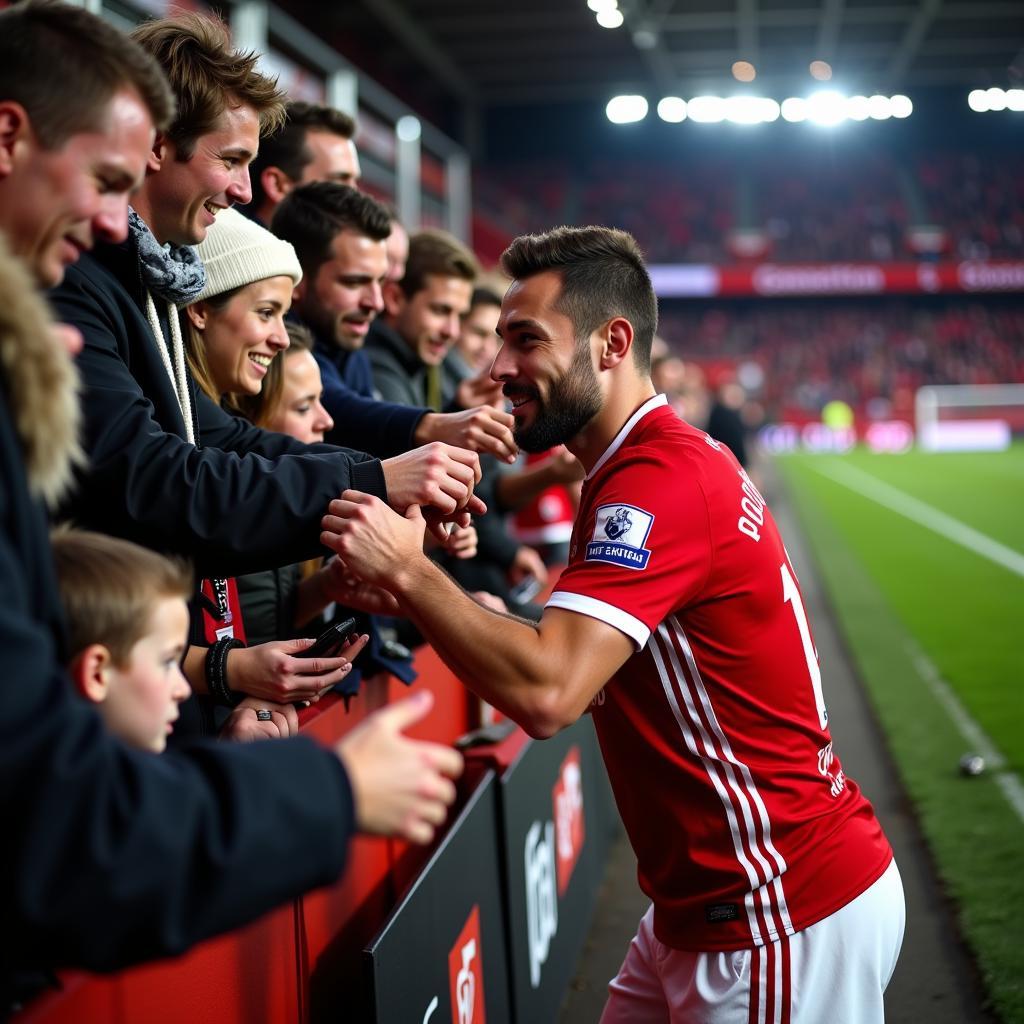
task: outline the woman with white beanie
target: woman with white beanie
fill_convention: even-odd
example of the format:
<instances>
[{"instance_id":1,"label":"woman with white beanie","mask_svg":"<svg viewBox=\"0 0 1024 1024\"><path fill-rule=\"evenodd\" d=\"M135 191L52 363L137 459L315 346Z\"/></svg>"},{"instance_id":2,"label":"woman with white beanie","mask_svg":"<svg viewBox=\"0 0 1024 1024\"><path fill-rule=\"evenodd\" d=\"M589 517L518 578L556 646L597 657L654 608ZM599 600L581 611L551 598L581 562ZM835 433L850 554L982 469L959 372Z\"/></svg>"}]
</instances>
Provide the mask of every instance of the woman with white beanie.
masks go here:
<instances>
[{"instance_id":1,"label":"woman with white beanie","mask_svg":"<svg viewBox=\"0 0 1024 1024\"><path fill-rule=\"evenodd\" d=\"M239 399L259 395L272 364L290 345L284 318L291 305L292 291L303 275L293 247L231 208L220 213L196 251L205 268L206 284L199 296L179 312L189 367L199 387L230 411L239 412ZM305 659L300 656L313 639L294 637L308 624L315 637L321 626L316 617L335 597L328 585L334 574L323 570L304 580L297 565L219 582L219 591L208 596L226 605L201 666L196 658L185 670L194 686L196 673L206 677L200 683L220 705L230 704L246 693L274 706L312 700L345 677L367 638L354 638L330 658ZM268 613L267 594L288 611L286 617Z\"/></svg>"}]
</instances>

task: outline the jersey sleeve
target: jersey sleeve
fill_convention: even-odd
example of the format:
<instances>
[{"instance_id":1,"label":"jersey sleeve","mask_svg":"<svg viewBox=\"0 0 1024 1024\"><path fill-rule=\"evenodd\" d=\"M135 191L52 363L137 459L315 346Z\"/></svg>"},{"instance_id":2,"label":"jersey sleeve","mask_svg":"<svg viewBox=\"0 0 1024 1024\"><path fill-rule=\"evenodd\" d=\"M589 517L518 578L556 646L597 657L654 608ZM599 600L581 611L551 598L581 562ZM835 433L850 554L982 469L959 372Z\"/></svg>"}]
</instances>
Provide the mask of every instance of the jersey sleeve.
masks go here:
<instances>
[{"instance_id":1,"label":"jersey sleeve","mask_svg":"<svg viewBox=\"0 0 1024 1024\"><path fill-rule=\"evenodd\" d=\"M629 636L640 650L645 646L652 630L672 612L694 601L705 584L711 568L712 546L708 506L698 475L673 462L662 452L640 451L619 462L584 500L573 540L573 555L548 602L548 607L566 609L604 621Z\"/></svg>"}]
</instances>

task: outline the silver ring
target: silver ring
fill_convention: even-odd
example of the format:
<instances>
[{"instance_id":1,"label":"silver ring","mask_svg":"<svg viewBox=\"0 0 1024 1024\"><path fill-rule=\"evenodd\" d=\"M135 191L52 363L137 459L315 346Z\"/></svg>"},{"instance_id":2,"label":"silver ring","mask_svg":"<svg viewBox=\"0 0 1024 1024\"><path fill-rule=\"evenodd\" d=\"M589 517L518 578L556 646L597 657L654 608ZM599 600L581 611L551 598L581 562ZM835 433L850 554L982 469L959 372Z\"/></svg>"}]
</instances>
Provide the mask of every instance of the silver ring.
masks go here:
<instances>
[{"instance_id":1,"label":"silver ring","mask_svg":"<svg viewBox=\"0 0 1024 1024\"><path fill-rule=\"evenodd\" d=\"M268 709L258 709L256 712L257 721L263 722L272 721L272 712Z\"/></svg>"}]
</instances>

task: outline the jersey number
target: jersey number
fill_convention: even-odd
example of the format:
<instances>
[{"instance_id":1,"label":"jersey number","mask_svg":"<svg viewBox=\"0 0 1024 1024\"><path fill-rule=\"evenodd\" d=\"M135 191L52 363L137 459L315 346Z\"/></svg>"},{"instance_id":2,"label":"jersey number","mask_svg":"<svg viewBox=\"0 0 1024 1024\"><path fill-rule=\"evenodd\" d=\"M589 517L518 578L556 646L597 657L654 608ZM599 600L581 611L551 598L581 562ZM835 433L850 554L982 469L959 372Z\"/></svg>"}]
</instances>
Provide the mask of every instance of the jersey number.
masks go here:
<instances>
[{"instance_id":1,"label":"jersey number","mask_svg":"<svg viewBox=\"0 0 1024 1024\"><path fill-rule=\"evenodd\" d=\"M780 566L782 579L784 602L791 603L801 639L812 686L820 726L823 731L827 726L828 718L823 696L821 675L813 644L805 611L797 584L786 563Z\"/></svg>"}]
</instances>

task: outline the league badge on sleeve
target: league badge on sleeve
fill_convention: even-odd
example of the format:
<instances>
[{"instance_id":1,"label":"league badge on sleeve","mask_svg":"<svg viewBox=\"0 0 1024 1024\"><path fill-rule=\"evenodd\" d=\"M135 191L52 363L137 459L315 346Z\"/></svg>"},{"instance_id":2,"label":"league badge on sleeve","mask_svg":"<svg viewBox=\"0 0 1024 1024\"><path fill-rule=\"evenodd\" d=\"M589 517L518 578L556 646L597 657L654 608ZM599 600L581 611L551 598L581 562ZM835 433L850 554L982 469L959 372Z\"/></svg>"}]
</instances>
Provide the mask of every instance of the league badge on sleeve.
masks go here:
<instances>
[{"instance_id":1,"label":"league badge on sleeve","mask_svg":"<svg viewBox=\"0 0 1024 1024\"><path fill-rule=\"evenodd\" d=\"M654 520L654 516L635 506L624 504L612 504L599 507L596 512L594 531L586 550L585 560L605 562L637 570L646 569L651 552L644 547Z\"/></svg>"}]
</instances>

